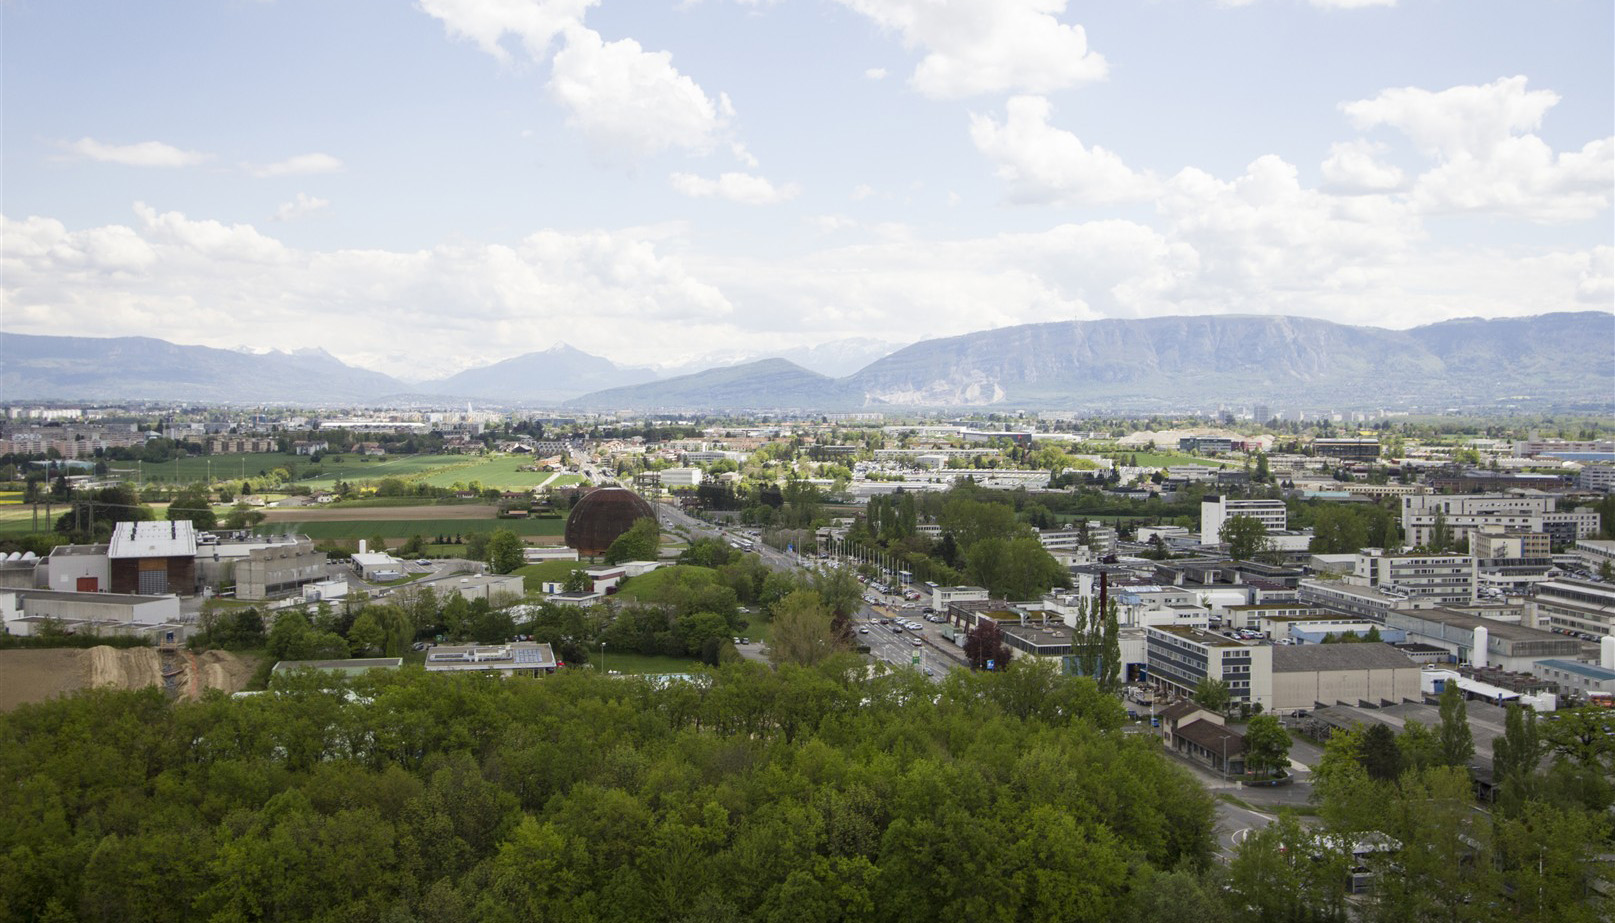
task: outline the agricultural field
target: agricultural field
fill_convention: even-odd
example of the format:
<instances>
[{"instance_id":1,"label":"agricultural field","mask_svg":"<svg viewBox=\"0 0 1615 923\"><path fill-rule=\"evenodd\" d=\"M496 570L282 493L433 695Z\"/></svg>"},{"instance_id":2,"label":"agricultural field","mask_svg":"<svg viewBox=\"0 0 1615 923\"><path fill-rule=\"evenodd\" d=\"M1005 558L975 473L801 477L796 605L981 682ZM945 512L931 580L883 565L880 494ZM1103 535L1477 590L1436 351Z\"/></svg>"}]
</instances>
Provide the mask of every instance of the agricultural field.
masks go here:
<instances>
[{"instance_id":1,"label":"agricultural field","mask_svg":"<svg viewBox=\"0 0 1615 923\"><path fill-rule=\"evenodd\" d=\"M34 515L32 506L7 505L0 507L0 536L10 536L25 535L34 531ZM51 532L51 523L65 511L67 505L58 503L53 506L48 518L44 506L40 506L38 516L40 531Z\"/></svg>"},{"instance_id":2,"label":"agricultural field","mask_svg":"<svg viewBox=\"0 0 1615 923\"><path fill-rule=\"evenodd\" d=\"M503 490L524 490L536 487L549 481L555 476L553 472L535 471L518 471L520 466L533 464L530 456L516 455L485 458L464 459L468 464L437 470L418 479L430 485L440 487L450 487L457 483L467 485L475 482L483 488L497 488Z\"/></svg>"},{"instance_id":3,"label":"agricultural field","mask_svg":"<svg viewBox=\"0 0 1615 923\"><path fill-rule=\"evenodd\" d=\"M164 484L204 482L211 476L214 481L238 480L263 476L273 469L290 465L300 469L307 466L308 459L279 453L247 453L191 457L187 457L164 463L142 463L131 461L108 460L109 468L115 473L126 474L128 479L138 484Z\"/></svg>"}]
</instances>

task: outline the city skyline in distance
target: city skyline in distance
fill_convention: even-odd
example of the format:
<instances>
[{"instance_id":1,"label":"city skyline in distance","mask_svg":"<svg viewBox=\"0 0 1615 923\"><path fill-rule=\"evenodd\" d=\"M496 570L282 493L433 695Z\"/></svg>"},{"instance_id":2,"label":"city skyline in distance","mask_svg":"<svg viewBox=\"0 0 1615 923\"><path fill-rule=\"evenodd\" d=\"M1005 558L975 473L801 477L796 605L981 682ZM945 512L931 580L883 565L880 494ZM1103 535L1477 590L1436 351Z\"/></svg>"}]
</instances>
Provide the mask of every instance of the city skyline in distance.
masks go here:
<instances>
[{"instance_id":1,"label":"city skyline in distance","mask_svg":"<svg viewBox=\"0 0 1615 923\"><path fill-rule=\"evenodd\" d=\"M369 2L336 5L284 2L138 8L100 2L6 4L5 329L24 334L155 337L222 348L325 349L348 364L418 381L565 344L624 365L683 367L716 356L765 356L858 337L901 344L1040 321L1212 314L1285 314L1399 329L1465 316L1497 317L1612 308L1615 69L1609 4L1571 2L1550 7L1270 0L1078 7L1046 2L692 4Z\"/></svg>"}]
</instances>

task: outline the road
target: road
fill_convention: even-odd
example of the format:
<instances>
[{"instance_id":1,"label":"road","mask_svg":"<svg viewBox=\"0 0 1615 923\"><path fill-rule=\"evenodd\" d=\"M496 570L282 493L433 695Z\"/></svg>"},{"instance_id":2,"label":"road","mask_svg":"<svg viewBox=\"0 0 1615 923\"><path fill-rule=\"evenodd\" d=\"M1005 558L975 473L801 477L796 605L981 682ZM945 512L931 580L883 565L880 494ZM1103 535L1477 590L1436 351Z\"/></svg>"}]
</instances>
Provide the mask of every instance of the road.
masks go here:
<instances>
[{"instance_id":1,"label":"road","mask_svg":"<svg viewBox=\"0 0 1615 923\"><path fill-rule=\"evenodd\" d=\"M911 667L914 654L921 654L920 668L939 680L952 670L965 665L962 652L941 634L941 626L924 622L919 603L903 600L899 595L879 594L866 587L864 603L855 617L859 643L869 644L872 658L894 666ZM753 541L755 546L753 550L767 567L777 570L808 569L822 565L819 560L791 552L780 551L766 545L744 530L736 528L726 529L694 518L667 504L657 504L663 527L682 527L694 537L716 538L732 542ZM895 633L889 625L880 625L879 620L900 617L914 621L923 627L918 633L907 628Z\"/></svg>"}]
</instances>

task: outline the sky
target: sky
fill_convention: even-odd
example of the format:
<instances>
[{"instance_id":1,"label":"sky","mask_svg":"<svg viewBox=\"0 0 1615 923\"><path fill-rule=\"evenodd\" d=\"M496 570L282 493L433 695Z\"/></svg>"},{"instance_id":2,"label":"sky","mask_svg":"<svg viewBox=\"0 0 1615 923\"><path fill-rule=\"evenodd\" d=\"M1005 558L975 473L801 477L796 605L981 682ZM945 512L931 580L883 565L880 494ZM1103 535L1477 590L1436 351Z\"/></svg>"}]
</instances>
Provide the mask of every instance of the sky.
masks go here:
<instances>
[{"instance_id":1,"label":"sky","mask_svg":"<svg viewBox=\"0 0 1615 923\"><path fill-rule=\"evenodd\" d=\"M681 0L0 0L4 88L0 328L13 333L155 337L222 348L324 349L347 362L416 381L565 343L624 364L666 367L863 338L897 344L1031 322L1192 314L1287 314L1399 329L1447 319L1615 309L1615 5L1606 0Z\"/></svg>"}]
</instances>

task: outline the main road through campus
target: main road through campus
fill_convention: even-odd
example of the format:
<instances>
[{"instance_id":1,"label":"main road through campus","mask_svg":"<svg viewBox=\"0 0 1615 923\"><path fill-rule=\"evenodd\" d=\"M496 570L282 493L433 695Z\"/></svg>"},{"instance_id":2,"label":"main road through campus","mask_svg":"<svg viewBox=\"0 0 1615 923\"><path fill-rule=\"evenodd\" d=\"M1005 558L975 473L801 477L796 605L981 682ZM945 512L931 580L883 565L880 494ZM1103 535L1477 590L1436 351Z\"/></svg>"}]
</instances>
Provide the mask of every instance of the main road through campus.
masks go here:
<instances>
[{"instance_id":1,"label":"main road through campus","mask_svg":"<svg viewBox=\"0 0 1615 923\"><path fill-rule=\"evenodd\" d=\"M905 601L899 596L877 593L866 587L864 600L855 619L858 642L869 646L871 657L894 666L919 668L938 681L952 670L967 665L960 648L941 634L941 626L923 622L918 604ZM658 503L656 507L663 523L688 530L693 535L736 541L752 539L736 530L726 531L721 527L694 518L668 504ZM776 570L808 570L820 565L819 561L791 552L781 551L758 542L754 549L765 565ZM894 632L892 624L881 625L879 621L900 617L921 625L920 631L904 628ZM742 654L762 659L762 652L742 650Z\"/></svg>"},{"instance_id":2,"label":"main road through campus","mask_svg":"<svg viewBox=\"0 0 1615 923\"><path fill-rule=\"evenodd\" d=\"M871 657L898 667L913 667L915 654L921 655L918 667L938 682L950 671L968 666L961 650L940 634L940 626L923 622L917 608L905 609L902 598L879 594L868 588L856 623L859 641L869 645ZM1221 779L1199 765L1179 760L1210 792L1234 796L1249 807L1219 797L1215 800L1217 857L1226 863L1249 834L1274 822L1278 809L1305 807L1312 789L1305 765L1291 763L1297 780L1293 785L1267 789L1249 788ZM733 541L750 540L750 536L698 520L667 504L655 504L664 524L682 527L694 535ZM813 568L820 562L758 543L754 548L766 565L777 570ZM922 625L919 633L909 629L895 632L878 620L900 616ZM1154 733L1148 724L1127 726L1128 733ZM741 650L750 659L766 660L761 649ZM1318 822L1314 816L1297 818L1308 827ZM1297 747L1315 757L1316 748Z\"/></svg>"}]
</instances>

